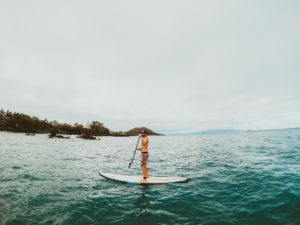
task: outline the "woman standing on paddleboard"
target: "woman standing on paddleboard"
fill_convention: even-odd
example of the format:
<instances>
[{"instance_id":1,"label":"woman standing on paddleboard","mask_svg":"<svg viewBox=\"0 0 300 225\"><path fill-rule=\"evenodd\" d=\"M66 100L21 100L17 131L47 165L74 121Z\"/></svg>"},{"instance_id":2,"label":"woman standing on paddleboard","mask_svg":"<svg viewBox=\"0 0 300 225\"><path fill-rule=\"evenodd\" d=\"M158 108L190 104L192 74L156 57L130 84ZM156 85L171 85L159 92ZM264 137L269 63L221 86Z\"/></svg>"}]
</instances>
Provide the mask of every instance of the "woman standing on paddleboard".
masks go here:
<instances>
[{"instance_id":1,"label":"woman standing on paddleboard","mask_svg":"<svg viewBox=\"0 0 300 225\"><path fill-rule=\"evenodd\" d=\"M137 150L141 150L141 166L143 174L144 181L145 180L147 180L148 176L149 178L147 166L149 156L148 149L149 139L148 139L146 130L141 130L139 136L141 138L142 142L142 147L140 148L135 149Z\"/></svg>"}]
</instances>

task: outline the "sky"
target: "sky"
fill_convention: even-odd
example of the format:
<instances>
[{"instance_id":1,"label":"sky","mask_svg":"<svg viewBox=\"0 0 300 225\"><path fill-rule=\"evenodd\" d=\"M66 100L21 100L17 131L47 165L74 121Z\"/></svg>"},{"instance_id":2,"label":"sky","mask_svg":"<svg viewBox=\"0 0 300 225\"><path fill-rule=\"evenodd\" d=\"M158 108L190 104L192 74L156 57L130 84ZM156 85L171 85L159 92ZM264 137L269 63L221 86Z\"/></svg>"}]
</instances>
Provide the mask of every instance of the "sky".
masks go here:
<instances>
[{"instance_id":1,"label":"sky","mask_svg":"<svg viewBox=\"0 0 300 225\"><path fill-rule=\"evenodd\" d=\"M77 122L85 124L94 120L100 121L112 130L127 130L137 126L145 126L159 132L170 133L191 132L212 129L270 129L294 127L300 126L300 1L258 0L245 1L233 0L199 0L178 1L174 0L152 1L108 1L94 0L46 1L0 0L0 108L58 121L72 123Z\"/></svg>"}]
</instances>

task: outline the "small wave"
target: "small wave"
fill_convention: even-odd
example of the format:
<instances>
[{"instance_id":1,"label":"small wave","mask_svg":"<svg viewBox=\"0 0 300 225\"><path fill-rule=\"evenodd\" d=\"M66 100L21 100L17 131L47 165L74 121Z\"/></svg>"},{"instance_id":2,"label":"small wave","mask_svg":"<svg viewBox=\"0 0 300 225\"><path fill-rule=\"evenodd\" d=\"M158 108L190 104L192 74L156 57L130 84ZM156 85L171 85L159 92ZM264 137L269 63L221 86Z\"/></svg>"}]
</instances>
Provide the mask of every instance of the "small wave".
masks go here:
<instances>
[{"instance_id":1,"label":"small wave","mask_svg":"<svg viewBox=\"0 0 300 225\"><path fill-rule=\"evenodd\" d=\"M12 166L11 168L16 170L23 169L21 166Z\"/></svg>"},{"instance_id":2,"label":"small wave","mask_svg":"<svg viewBox=\"0 0 300 225\"><path fill-rule=\"evenodd\" d=\"M21 174L23 175L19 175L18 178L21 179L36 180L43 180L35 176L28 174Z\"/></svg>"}]
</instances>

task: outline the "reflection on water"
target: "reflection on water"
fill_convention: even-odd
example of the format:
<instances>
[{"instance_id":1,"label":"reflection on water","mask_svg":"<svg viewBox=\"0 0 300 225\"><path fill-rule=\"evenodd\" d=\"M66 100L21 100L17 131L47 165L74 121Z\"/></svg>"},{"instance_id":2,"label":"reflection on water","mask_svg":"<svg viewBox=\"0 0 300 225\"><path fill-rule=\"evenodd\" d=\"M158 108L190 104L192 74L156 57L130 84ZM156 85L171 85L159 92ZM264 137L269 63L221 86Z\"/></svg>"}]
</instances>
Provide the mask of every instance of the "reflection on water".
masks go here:
<instances>
[{"instance_id":1,"label":"reflection on water","mask_svg":"<svg viewBox=\"0 0 300 225\"><path fill-rule=\"evenodd\" d=\"M148 194L149 196L150 186L151 185L141 185L140 192L140 197L137 199L136 204L137 208L139 208L141 213L146 213L147 209L148 207L149 209L150 204L150 200Z\"/></svg>"},{"instance_id":2,"label":"reflection on water","mask_svg":"<svg viewBox=\"0 0 300 225\"><path fill-rule=\"evenodd\" d=\"M139 196L137 198L135 202L135 208L139 210L136 211L136 214L133 219L132 224L142 224L149 220L151 218L150 205L150 192L151 186L149 185L140 185L138 188L138 192Z\"/></svg>"}]
</instances>

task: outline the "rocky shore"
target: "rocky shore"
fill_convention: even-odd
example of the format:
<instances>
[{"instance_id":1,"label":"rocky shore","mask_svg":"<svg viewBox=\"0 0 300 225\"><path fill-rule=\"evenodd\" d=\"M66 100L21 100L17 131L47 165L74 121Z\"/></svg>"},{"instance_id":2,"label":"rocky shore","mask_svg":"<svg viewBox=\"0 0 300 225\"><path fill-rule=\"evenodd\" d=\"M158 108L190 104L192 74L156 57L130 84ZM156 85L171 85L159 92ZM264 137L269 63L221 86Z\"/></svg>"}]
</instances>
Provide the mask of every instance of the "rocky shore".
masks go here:
<instances>
[{"instance_id":1,"label":"rocky shore","mask_svg":"<svg viewBox=\"0 0 300 225\"><path fill-rule=\"evenodd\" d=\"M110 131L110 129L104 126L101 122L97 121L93 121L85 126L77 123L74 123L73 125L65 123L60 123L55 120L53 121L49 121L46 119L42 120L34 116L30 116L23 113L19 113L1 110L0 111L0 131L6 131L22 133L26 133L27 136L33 136L37 133L49 133L48 138L58 138L67 139L71 137L62 135L79 135L76 137L91 140L97 140L96 136L109 136L120 137L137 136L142 129L147 131L148 135L163 135L158 133L157 133L146 127L137 127L127 131Z\"/></svg>"}]
</instances>

